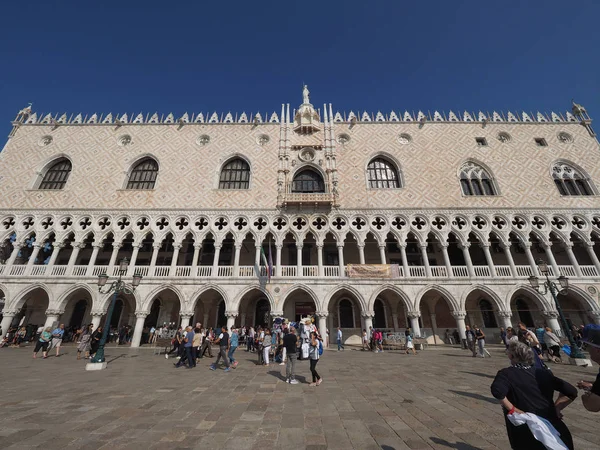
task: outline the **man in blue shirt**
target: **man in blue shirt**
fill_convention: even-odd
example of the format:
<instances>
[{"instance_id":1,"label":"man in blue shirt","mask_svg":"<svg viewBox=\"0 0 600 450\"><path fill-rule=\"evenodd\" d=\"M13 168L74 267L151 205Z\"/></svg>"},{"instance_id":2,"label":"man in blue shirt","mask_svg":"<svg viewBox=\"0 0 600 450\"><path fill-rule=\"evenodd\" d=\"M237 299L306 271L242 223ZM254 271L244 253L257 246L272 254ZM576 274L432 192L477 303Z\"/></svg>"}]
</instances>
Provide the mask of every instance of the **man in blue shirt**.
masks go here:
<instances>
[{"instance_id":1,"label":"man in blue shirt","mask_svg":"<svg viewBox=\"0 0 600 450\"><path fill-rule=\"evenodd\" d=\"M181 344L183 345L184 352L181 358L175 366L176 368L184 365L187 360L188 364L187 368L192 368L196 366L195 360L192 356L192 348L194 336L191 325L185 328L185 334L183 334L182 340Z\"/></svg>"},{"instance_id":2,"label":"man in blue shirt","mask_svg":"<svg viewBox=\"0 0 600 450\"><path fill-rule=\"evenodd\" d=\"M344 350L344 347L342 343L342 332L340 327L338 327L337 332L337 339L338 353L340 350Z\"/></svg>"},{"instance_id":3,"label":"man in blue shirt","mask_svg":"<svg viewBox=\"0 0 600 450\"><path fill-rule=\"evenodd\" d=\"M52 348L56 348L56 357L59 357L60 347L61 346L64 335L65 330L65 326L64 324L60 324L60 326L55 329L52 333Z\"/></svg>"}]
</instances>

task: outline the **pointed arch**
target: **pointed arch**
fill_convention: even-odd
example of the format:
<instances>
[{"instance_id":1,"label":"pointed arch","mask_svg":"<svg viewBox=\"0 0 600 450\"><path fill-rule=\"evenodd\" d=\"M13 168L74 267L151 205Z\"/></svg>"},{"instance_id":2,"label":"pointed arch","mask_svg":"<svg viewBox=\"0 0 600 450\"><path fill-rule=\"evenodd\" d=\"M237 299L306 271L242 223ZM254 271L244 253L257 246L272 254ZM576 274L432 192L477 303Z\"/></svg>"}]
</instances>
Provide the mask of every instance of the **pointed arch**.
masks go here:
<instances>
[{"instance_id":1,"label":"pointed arch","mask_svg":"<svg viewBox=\"0 0 600 450\"><path fill-rule=\"evenodd\" d=\"M27 299L27 294L28 294L38 289L44 291L47 296L48 300L48 305L53 304L53 299L52 292L46 284L40 283L33 283L23 289L15 295L12 304L4 306L7 310L12 309L20 310Z\"/></svg>"},{"instance_id":2,"label":"pointed arch","mask_svg":"<svg viewBox=\"0 0 600 450\"><path fill-rule=\"evenodd\" d=\"M270 292L266 289L257 284L252 285L247 286L239 292L234 300L232 305L229 305L229 309L238 311L242 300L245 296L253 291L258 291L267 298L271 306L271 310L275 310L275 303L273 298Z\"/></svg>"},{"instance_id":3,"label":"pointed arch","mask_svg":"<svg viewBox=\"0 0 600 450\"><path fill-rule=\"evenodd\" d=\"M247 190L250 188L251 174L251 168L249 160L242 155L236 154L226 159L219 169L219 180L218 189L223 190Z\"/></svg>"},{"instance_id":4,"label":"pointed arch","mask_svg":"<svg viewBox=\"0 0 600 450\"><path fill-rule=\"evenodd\" d=\"M285 302L295 291L300 290L304 292L309 295L314 302L316 307L318 308L320 304L318 297L310 288L305 285L299 284L294 284L286 291L279 301L282 308Z\"/></svg>"},{"instance_id":5,"label":"pointed arch","mask_svg":"<svg viewBox=\"0 0 600 450\"><path fill-rule=\"evenodd\" d=\"M56 302L56 306L49 306L53 309L64 310L72 296L76 293L81 290L86 292L90 297L92 304L92 309L95 309L97 301L97 292L92 289L88 284L81 283L77 283L77 284L70 286L57 298Z\"/></svg>"},{"instance_id":6,"label":"pointed arch","mask_svg":"<svg viewBox=\"0 0 600 450\"><path fill-rule=\"evenodd\" d=\"M492 300L499 311L510 311L510 304L506 305L504 301L500 297L497 293L485 285L478 284L471 286L464 291L462 296L460 300L460 310L466 310L466 303L469 296L476 291L480 291L484 293Z\"/></svg>"},{"instance_id":7,"label":"pointed arch","mask_svg":"<svg viewBox=\"0 0 600 450\"><path fill-rule=\"evenodd\" d=\"M458 176L461 187L462 193L465 196L494 196L499 194L499 190L492 173L490 169L483 164L475 160L467 160L459 167Z\"/></svg>"},{"instance_id":8,"label":"pointed arch","mask_svg":"<svg viewBox=\"0 0 600 450\"><path fill-rule=\"evenodd\" d=\"M145 309L150 306L150 302L156 297L163 291L167 290L173 292L179 301L181 311L186 311L187 309L186 307L188 302L186 301L185 297L181 291L177 286L170 284L162 284L153 289L146 297L143 303L143 306Z\"/></svg>"},{"instance_id":9,"label":"pointed arch","mask_svg":"<svg viewBox=\"0 0 600 450\"><path fill-rule=\"evenodd\" d=\"M417 295L415 301L415 309L420 310L421 306L421 302L423 298L427 293L431 292L435 292L442 296L448 303L452 308L453 311L457 311L460 310L460 305L454 297L448 290L441 286L437 285L428 285L423 288Z\"/></svg>"},{"instance_id":10,"label":"pointed arch","mask_svg":"<svg viewBox=\"0 0 600 450\"><path fill-rule=\"evenodd\" d=\"M133 162L127 172L128 175L125 189L130 190L154 190L159 171L159 162L153 155L146 155L140 157Z\"/></svg>"},{"instance_id":11,"label":"pointed arch","mask_svg":"<svg viewBox=\"0 0 600 450\"><path fill-rule=\"evenodd\" d=\"M366 180L368 189L397 189L403 187L403 180L399 162L394 158L392 156L385 153L378 153L369 160L366 166Z\"/></svg>"},{"instance_id":12,"label":"pointed arch","mask_svg":"<svg viewBox=\"0 0 600 450\"><path fill-rule=\"evenodd\" d=\"M367 307L368 310L373 310L375 300L387 291L389 291L397 295L401 300L407 310L412 310L413 305L409 298L407 294L398 287L394 285L390 284L384 284L375 290L371 296L368 302Z\"/></svg>"},{"instance_id":13,"label":"pointed arch","mask_svg":"<svg viewBox=\"0 0 600 450\"><path fill-rule=\"evenodd\" d=\"M561 196L586 196L597 195L598 192L587 172L572 162L565 160L556 160L551 167L551 175Z\"/></svg>"},{"instance_id":14,"label":"pointed arch","mask_svg":"<svg viewBox=\"0 0 600 450\"><path fill-rule=\"evenodd\" d=\"M508 293L507 298L507 303L512 310L512 301L519 292L520 291L527 293L527 297L532 299L540 309L542 311L547 311L554 310L554 307L550 305L547 301L538 291L534 290L531 286L523 284L518 284Z\"/></svg>"},{"instance_id":15,"label":"pointed arch","mask_svg":"<svg viewBox=\"0 0 600 450\"><path fill-rule=\"evenodd\" d=\"M322 303L322 310L328 310L330 305L329 304L332 298L337 294L341 292L346 291L353 295L358 302L360 307L362 311L367 311L365 299L362 294L354 287L348 284L340 284L331 289L326 295Z\"/></svg>"},{"instance_id":16,"label":"pointed arch","mask_svg":"<svg viewBox=\"0 0 600 450\"><path fill-rule=\"evenodd\" d=\"M192 299L191 301L190 310L193 311L195 310L197 303L201 295L208 291L212 290L219 294L224 301L226 305L230 304L229 298L226 292L218 285L213 283L209 283L201 287L200 289L196 290L190 298Z\"/></svg>"}]
</instances>

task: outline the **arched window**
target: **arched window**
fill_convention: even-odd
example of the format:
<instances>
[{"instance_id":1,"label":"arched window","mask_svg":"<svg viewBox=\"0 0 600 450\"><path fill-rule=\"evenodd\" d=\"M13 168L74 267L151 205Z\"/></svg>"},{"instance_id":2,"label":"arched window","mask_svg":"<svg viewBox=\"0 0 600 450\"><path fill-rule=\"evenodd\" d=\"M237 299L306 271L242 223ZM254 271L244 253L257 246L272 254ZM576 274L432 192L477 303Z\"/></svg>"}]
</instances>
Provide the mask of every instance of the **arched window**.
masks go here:
<instances>
[{"instance_id":1,"label":"arched window","mask_svg":"<svg viewBox=\"0 0 600 450\"><path fill-rule=\"evenodd\" d=\"M157 161L151 158L144 158L135 165L131 171L127 185L127 189L150 190L154 188L158 173L158 165Z\"/></svg>"},{"instance_id":2,"label":"arched window","mask_svg":"<svg viewBox=\"0 0 600 450\"><path fill-rule=\"evenodd\" d=\"M386 159L382 158L375 158L368 163L367 170L368 184L371 189L382 189L399 188L400 184L398 172L394 165Z\"/></svg>"},{"instance_id":3,"label":"arched window","mask_svg":"<svg viewBox=\"0 0 600 450\"><path fill-rule=\"evenodd\" d=\"M292 184L292 192L301 193L325 193L325 187L323 179L320 174L312 170L308 169L304 169L297 173L294 177Z\"/></svg>"},{"instance_id":4,"label":"arched window","mask_svg":"<svg viewBox=\"0 0 600 450\"><path fill-rule=\"evenodd\" d=\"M47 190L59 190L63 189L69 177L72 167L71 162L65 158L61 158L50 166L44 175L38 189Z\"/></svg>"},{"instance_id":5,"label":"arched window","mask_svg":"<svg viewBox=\"0 0 600 450\"><path fill-rule=\"evenodd\" d=\"M497 195L492 179L485 169L478 165L472 162L465 162L461 168L460 173L460 181L463 194L469 196L488 196Z\"/></svg>"},{"instance_id":6,"label":"arched window","mask_svg":"<svg viewBox=\"0 0 600 450\"><path fill-rule=\"evenodd\" d=\"M560 162L554 165L552 169L552 175L557 188L560 194L566 196L586 196L593 195L593 191L591 185L591 180L579 170L568 164Z\"/></svg>"},{"instance_id":7,"label":"arched window","mask_svg":"<svg viewBox=\"0 0 600 450\"><path fill-rule=\"evenodd\" d=\"M481 299L479 302L479 307L481 312L483 323L484 328L497 328L497 323L493 308L491 303L486 299Z\"/></svg>"},{"instance_id":8,"label":"arched window","mask_svg":"<svg viewBox=\"0 0 600 450\"><path fill-rule=\"evenodd\" d=\"M249 189L250 171L249 164L241 158L237 158L228 162L222 169L220 176L219 189Z\"/></svg>"}]
</instances>

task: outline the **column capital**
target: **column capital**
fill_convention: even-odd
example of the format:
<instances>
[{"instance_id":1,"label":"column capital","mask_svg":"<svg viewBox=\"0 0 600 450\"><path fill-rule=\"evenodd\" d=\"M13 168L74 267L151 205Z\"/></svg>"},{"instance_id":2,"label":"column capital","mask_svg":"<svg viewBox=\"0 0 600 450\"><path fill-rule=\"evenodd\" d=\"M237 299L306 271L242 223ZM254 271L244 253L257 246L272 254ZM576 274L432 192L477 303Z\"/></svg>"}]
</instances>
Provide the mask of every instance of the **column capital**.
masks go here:
<instances>
[{"instance_id":1,"label":"column capital","mask_svg":"<svg viewBox=\"0 0 600 450\"><path fill-rule=\"evenodd\" d=\"M106 313L106 311L98 310L92 310L90 313L91 316L101 317L105 315Z\"/></svg>"},{"instance_id":2,"label":"column capital","mask_svg":"<svg viewBox=\"0 0 600 450\"><path fill-rule=\"evenodd\" d=\"M180 249L182 248L182 244L180 243L174 243L173 246L174 249Z\"/></svg>"},{"instance_id":3,"label":"column capital","mask_svg":"<svg viewBox=\"0 0 600 450\"><path fill-rule=\"evenodd\" d=\"M54 309L48 309L44 312L47 316L56 315L58 316L64 314L65 311L64 310Z\"/></svg>"},{"instance_id":4,"label":"column capital","mask_svg":"<svg viewBox=\"0 0 600 450\"><path fill-rule=\"evenodd\" d=\"M316 245L317 248L323 248L324 246L324 244L322 242L320 243L317 242Z\"/></svg>"},{"instance_id":5,"label":"column capital","mask_svg":"<svg viewBox=\"0 0 600 450\"><path fill-rule=\"evenodd\" d=\"M422 248L420 249L427 248L428 244L429 243L419 243L419 247Z\"/></svg>"},{"instance_id":6,"label":"column capital","mask_svg":"<svg viewBox=\"0 0 600 450\"><path fill-rule=\"evenodd\" d=\"M365 243L357 243L357 247L362 248L364 248L365 247Z\"/></svg>"},{"instance_id":7,"label":"column capital","mask_svg":"<svg viewBox=\"0 0 600 450\"><path fill-rule=\"evenodd\" d=\"M329 314L329 312L327 311L316 311L316 315L320 318L327 318Z\"/></svg>"},{"instance_id":8,"label":"column capital","mask_svg":"<svg viewBox=\"0 0 600 450\"><path fill-rule=\"evenodd\" d=\"M214 247L216 251L218 249L219 251L222 247L222 244L221 243L217 244L215 242Z\"/></svg>"},{"instance_id":9,"label":"column capital","mask_svg":"<svg viewBox=\"0 0 600 450\"><path fill-rule=\"evenodd\" d=\"M20 242L14 242L13 244L13 248L19 248L19 249L24 247L25 245L24 243Z\"/></svg>"},{"instance_id":10,"label":"column capital","mask_svg":"<svg viewBox=\"0 0 600 450\"><path fill-rule=\"evenodd\" d=\"M238 311L234 311L230 310L229 311L225 311L225 316L228 318L236 318L238 315Z\"/></svg>"},{"instance_id":11,"label":"column capital","mask_svg":"<svg viewBox=\"0 0 600 450\"><path fill-rule=\"evenodd\" d=\"M41 243L36 242L31 246L35 249L39 249L38 250L44 245Z\"/></svg>"},{"instance_id":12,"label":"column capital","mask_svg":"<svg viewBox=\"0 0 600 450\"><path fill-rule=\"evenodd\" d=\"M303 242L296 242L296 247L299 248L303 248Z\"/></svg>"},{"instance_id":13,"label":"column capital","mask_svg":"<svg viewBox=\"0 0 600 450\"><path fill-rule=\"evenodd\" d=\"M341 248L345 247L344 246L344 243L343 242L339 243L341 242L337 242L336 245L338 249Z\"/></svg>"},{"instance_id":14,"label":"column capital","mask_svg":"<svg viewBox=\"0 0 600 450\"><path fill-rule=\"evenodd\" d=\"M419 311L407 311L407 313L408 317L412 319L421 317L421 312Z\"/></svg>"},{"instance_id":15,"label":"column capital","mask_svg":"<svg viewBox=\"0 0 600 450\"><path fill-rule=\"evenodd\" d=\"M149 312L147 311L136 311L135 314L136 318L141 319L139 318L143 318L145 319L149 314Z\"/></svg>"},{"instance_id":16,"label":"column capital","mask_svg":"<svg viewBox=\"0 0 600 450\"><path fill-rule=\"evenodd\" d=\"M55 243L54 242L53 247L56 248L60 249L65 248L66 244L63 242L58 242L60 243Z\"/></svg>"},{"instance_id":17,"label":"column capital","mask_svg":"<svg viewBox=\"0 0 600 450\"><path fill-rule=\"evenodd\" d=\"M550 319L556 319L560 316L559 315L558 311L542 311L542 315L547 318Z\"/></svg>"},{"instance_id":18,"label":"column capital","mask_svg":"<svg viewBox=\"0 0 600 450\"><path fill-rule=\"evenodd\" d=\"M471 245L471 243L467 242L466 243L462 244L464 243L458 244L458 245L460 248L464 250L465 249L469 249Z\"/></svg>"},{"instance_id":19,"label":"column capital","mask_svg":"<svg viewBox=\"0 0 600 450\"><path fill-rule=\"evenodd\" d=\"M512 311L497 311L497 313L500 317L505 318L511 318L512 316Z\"/></svg>"},{"instance_id":20,"label":"column capital","mask_svg":"<svg viewBox=\"0 0 600 450\"><path fill-rule=\"evenodd\" d=\"M123 244L124 243L118 242L118 243L114 241L112 245L113 249L118 249L122 248Z\"/></svg>"},{"instance_id":21,"label":"column capital","mask_svg":"<svg viewBox=\"0 0 600 450\"><path fill-rule=\"evenodd\" d=\"M383 248L387 247L386 246L385 242L384 244L379 243L378 246L380 249Z\"/></svg>"},{"instance_id":22,"label":"column capital","mask_svg":"<svg viewBox=\"0 0 600 450\"><path fill-rule=\"evenodd\" d=\"M85 243L81 242L76 242L72 244L73 248L77 248L81 249L85 247Z\"/></svg>"},{"instance_id":23,"label":"column capital","mask_svg":"<svg viewBox=\"0 0 600 450\"><path fill-rule=\"evenodd\" d=\"M539 246L545 249L550 249L552 247L552 243L550 242L540 242Z\"/></svg>"},{"instance_id":24,"label":"column capital","mask_svg":"<svg viewBox=\"0 0 600 450\"><path fill-rule=\"evenodd\" d=\"M488 242L480 242L479 245L482 249L486 249L485 248L489 249L490 245L490 243Z\"/></svg>"},{"instance_id":25,"label":"column capital","mask_svg":"<svg viewBox=\"0 0 600 450\"><path fill-rule=\"evenodd\" d=\"M441 247L439 248L446 249L449 247L449 243L447 242L441 242L437 244Z\"/></svg>"},{"instance_id":26,"label":"column capital","mask_svg":"<svg viewBox=\"0 0 600 450\"><path fill-rule=\"evenodd\" d=\"M243 244L241 243L243 242L236 242L234 243L234 247L236 250L240 250L241 249Z\"/></svg>"},{"instance_id":27,"label":"column capital","mask_svg":"<svg viewBox=\"0 0 600 450\"><path fill-rule=\"evenodd\" d=\"M510 243L500 242L499 244L501 248L506 249L511 247L511 244Z\"/></svg>"},{"instance_id":28,"label":"column capital","mask_svg":"<svg viewBox=\"0 0 600 450\"><path fill-rule=\"evenodd\" d=\"M189 318L193 317L193 313L187 312L180 312L179 316L181 317L179 318L184 318L191 319Z\"/></svg>"},{"instance_id":29,"label":"column capital","mask_svg":"<svg viewBox=\"0 0 600 450\"><path fill-rule=\"evenodd\" d=\"M452 315L456 320L460 319L464 320L465 319L467 314L466 311L452 311Z\"/></svg>"},{"instance_id":30,"label":"column capital","mask_svg":"<svg viewBox=\"0 0 600 450\"><path fill-rule=\"evenodd\" d=\"M521 245L525 248L526 248L530 249L532 246L531 242L527 241L528 242L520 242L520 246Z\"/></svg>"},{"instance_id":31,"label":"column capital","mask_svg":"<svg viewBox=\"0 0 600 450\"><path fill-rule=\"evenodd\" d=\"M92 248L94 249L98 249L99 250L104 247L103 246L102 243L97 243L99 244L92 244Z\"/></svg>"},{"instance_id":32,"label":"column capital","mask_svg":"<svg viewBox=\"0 0 600 450\"><path fill-rule=\"evenodd\" d=\"M20 311L21 310L13 309L6 309L2 311L4 317L5 316L9 316L13 317L19 313Z\"/></svg>"},{"instance_id":33,"label":"column capital","mask_svg":"<svg viewBox=\"0 0 600 450\"><path fill-rule=\"evenodd\" d=\"M275 246L278 249L282 249L283 247L283 243L276 243ZM261 246L256 246L259 247Z\"/></svg>"},{"instance_id":34,"label":"column capital","mask_svg":"<svg viewBox=\"0 0 600 450\"><path fill-rule=\"evenodd\" d=\"M153 249L157 249L157 250L161 248L162 244L163 243L155 243L157 242L153 243L153 246L152 244Z\"/></svg>"},{"instance_id":35,"label":"column capital","mask_svg":"<svg viewBox=\"0 0 600 450\"><path fill-rule=\"evenodd\" d=\"M273 310L269 313L271 317L283 317L283 311L275 311Z\"/></svg>"},{"instance_id":36,"label":"column capital","mask_svg":"<svg viewBox=\"0 0 600 450\"><path fill-rule=\"evenodd\" d=\"M361 312L361 316L364 318L374 318L375 312L371 310L369 311L363 311Z\"/></svg>"}]
</instances>

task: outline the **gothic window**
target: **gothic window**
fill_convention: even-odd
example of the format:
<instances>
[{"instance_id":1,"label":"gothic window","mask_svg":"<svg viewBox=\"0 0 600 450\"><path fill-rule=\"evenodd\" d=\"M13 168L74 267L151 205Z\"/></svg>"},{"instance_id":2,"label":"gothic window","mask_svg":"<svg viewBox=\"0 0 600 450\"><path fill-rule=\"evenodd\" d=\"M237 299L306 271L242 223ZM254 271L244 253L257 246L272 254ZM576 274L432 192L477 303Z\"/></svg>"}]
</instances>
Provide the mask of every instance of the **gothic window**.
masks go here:
<instances>
[{"instance_id":1,"label":"gothic window","mask_svg":"<svg viewBox=\"0 0 600 450\"><path fill-rule=\"evenodd\" d=\"M465 162L461 168L460 173L460 183L463 194L469 196L491 196L496 195L496 192L493 181L487 171L480 166L472 162Z\"/></svg>"},{"instance_id":2,"label":"gothic window","mask_svg":"<svg viewBox=\"0 0 600 450\"><path fill-rule=\"evenodd\" d=\"M47 190L60 190L64 188L69 177L72 167L71 162L65 158L61 158L50 166L44 175L38 189Z\"/></svg>"},{"instance_id":3,"label":"gothic window","mask_svg":"<svg viewBox=\"0 0 600 450\"><path fill-rule=\"evenodd\" d=\"M493 308L490 302L486 299L481 299L479 302L479 307L481 312L483 323L484 328L497 328L497 323Z\"/></svg>"},{"instance_id":4,"label":"gothic window","mask_svg":"<svg viewBox=\"0 0 600 450\"><path fill-rule=\"evenodd\" d=\"M589 178L579 170L568 164L560 162L554 165L552 169L552 175L557 188L560 194L566 196L585 196L594 195Z\"/></svg>"},{"instance_id":5,"label":"gothic window","mask_svg":"<svg viewBox=\"0 0 600 450\"><path fill-rule=\"evenodd\" d=\"M249 189L250 171L249 164L241 158L237 158L228 162L222 169L220 176L219 189Z\"/></svg>"},{"instance_id":6,"label":"gothic window","mask_svg":"<svg viewBox=\"0 0 600 450\"><path fill-rule=\"evenodd\" d=\"M368 184L370 189L382 189L399 188L400 186L398 171L392 163L386 159L382 158L375 158L368 163L367 170Z\"/></svg>"},{"instance_id":7,"label":"gothic window","mask_svg":"<svg viewBox=\"0 0 600 450\"><path fill-rule=\"evenodd\" d=\"M297 173L294 177L292 184L292 192L299 193L325 193L325 185L323 179L320 174L312 170L308 169L304 169Z\"/></svg>"},{"instance_id":8,"label":"gothic window","mask_svg":"<svg viewBox=\"0 0 600 450\"><path fill-rule=\"evenodd\" d=\"M158 173L158 165L157 161L151 158L144 158L135 165L131 171L126 188L129 189L149 190L154 189Z\"/></svg>"}]
</instances>

